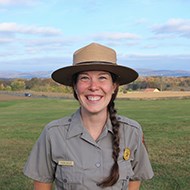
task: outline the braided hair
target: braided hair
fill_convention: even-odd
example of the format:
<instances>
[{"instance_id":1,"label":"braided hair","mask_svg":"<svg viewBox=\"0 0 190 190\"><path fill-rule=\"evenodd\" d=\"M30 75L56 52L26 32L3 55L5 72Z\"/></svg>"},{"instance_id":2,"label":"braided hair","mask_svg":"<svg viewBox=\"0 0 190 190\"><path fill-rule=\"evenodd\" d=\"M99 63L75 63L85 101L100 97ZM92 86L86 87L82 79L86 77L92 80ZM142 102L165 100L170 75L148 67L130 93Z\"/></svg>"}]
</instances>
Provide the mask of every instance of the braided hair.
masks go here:
<instances>
[{"instance_id":1,"label":"braided hair","mask_svg":"<svg viewBox=\"0 0 190 190\"><path fill-rule=\"evenodd\" d=\"M114 163L110 171L110 175L107 177L101 182L96 185L103 187L108 187L113 185L118 181L119 177L119 170L118 159L120 150L119 143L120 145L119 127L119 123L116 117L117 111L115 108L115 104L114 101L117 95L118 91L118 85L115 91L113 95L112 93L112 97L108 105L108 110L110 118L112 125L113 134L112 139L112 149L113 149L112 153L112 157L114 161ZM79 100L78 99L77 95L74 89L74 85L76 84L77 80L78 74L75 74L73 77L73 84L74 82L73 88L73 92L75 99ZM117 81L118 76L115 76L117 75L111 73L113 83L116 83Z\"/></svg>"},{"instance_id":2,"label":"braided hair","mask_svg":"<svg viewBox=\"0 0 190 190\"><path fill-rule=\"evenodd\" d=\"M110 117L110 118L112 125L113 134L112 139L112 157L114 161L114 163L110 171L110 175L106 178L100 183L98 185L102 187L108 187L113 185L118 181L119 177L119 166L117 161L118 161L119 154L120 150L119 143L120 145L119 127L119 123L116 117L117 111L115 108L115 104L114 101L116 97L118 90L118 86L114 94L113 94L110 102L108 105L108 109Z\"/></svg>"}]
</instances>

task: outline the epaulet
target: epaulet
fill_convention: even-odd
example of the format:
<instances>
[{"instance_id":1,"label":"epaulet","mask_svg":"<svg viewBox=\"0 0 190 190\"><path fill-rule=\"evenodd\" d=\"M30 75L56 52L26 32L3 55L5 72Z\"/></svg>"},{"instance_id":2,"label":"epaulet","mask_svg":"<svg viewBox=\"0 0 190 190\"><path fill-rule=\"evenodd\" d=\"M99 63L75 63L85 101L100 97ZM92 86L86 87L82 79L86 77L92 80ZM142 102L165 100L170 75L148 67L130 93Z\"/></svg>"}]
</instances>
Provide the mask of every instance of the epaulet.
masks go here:
<instances>
[{"instance_id":1,"label":"epaulet","mask_svg":"<svg viewBox=\"0 0 190 190\"><path fill-rule=\"evenodd\" d=\"M117 120L121 123L122 123L126 124L130 126L141 130L141 125L136 121L132 119L122 116L118 115L117 118Z\"/></svg>"},{"instance_id":2,"label":"epaulet","mask_svg":"<svg viewBox=\"0 0 190 190\"><path fill-rule=\"evenodd\" d=\"M48 129L48 130L54 127L57 127L69 125L71 122L71 116L68 116L55 120L52 121L46 125L46 129Z\"/></svg>"}]
</instances>

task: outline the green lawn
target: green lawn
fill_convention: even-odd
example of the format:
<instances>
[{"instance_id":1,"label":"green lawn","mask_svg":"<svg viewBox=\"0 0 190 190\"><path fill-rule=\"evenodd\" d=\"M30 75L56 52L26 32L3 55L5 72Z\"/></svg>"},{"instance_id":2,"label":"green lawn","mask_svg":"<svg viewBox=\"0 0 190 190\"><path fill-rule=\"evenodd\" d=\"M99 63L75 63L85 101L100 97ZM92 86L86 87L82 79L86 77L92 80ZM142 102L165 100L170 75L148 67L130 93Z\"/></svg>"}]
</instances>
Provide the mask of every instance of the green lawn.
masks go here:
<instances>
[{"instance_id":1,"label":"green lawn","mask_svg":"<svg viewBox=\"0 0 190 190\"><path fill-rule=\"evenodd\" d=\"M145 138L155 175L153 179L143 183L141 190L189 190L190 186L190 103L190 99L185 99L183 100L118 100L116 104L119 114L127 116L138 121L142 126L145 134ZM23 100L0 102L0 190L32 190L32 181L25 177L22 173L23 166L33 145L41 132L45 124L54 119L60 118L64 116L73 113L79 104L74 100L52 99L30 99Z\"/></svg>"}]
</instances>

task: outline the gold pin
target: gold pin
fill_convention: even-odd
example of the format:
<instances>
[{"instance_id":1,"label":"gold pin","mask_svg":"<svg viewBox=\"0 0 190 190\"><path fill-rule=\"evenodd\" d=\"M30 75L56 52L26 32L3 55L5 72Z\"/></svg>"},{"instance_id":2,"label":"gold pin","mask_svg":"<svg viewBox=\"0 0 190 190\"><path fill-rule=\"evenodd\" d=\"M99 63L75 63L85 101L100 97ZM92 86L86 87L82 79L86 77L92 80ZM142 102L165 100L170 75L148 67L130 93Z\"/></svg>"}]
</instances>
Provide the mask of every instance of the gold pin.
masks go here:
<instances>
[{"instance_id":1,"label":"gold pin","mask_svg":"<svg viewBox=\"0 0 190 190\"><path fill-rule=\"evenodd\" d=\"M124 160L128 160L130 156L130 149L129 148L125 148L123 155Z\"/></svg>"}]
</instances>

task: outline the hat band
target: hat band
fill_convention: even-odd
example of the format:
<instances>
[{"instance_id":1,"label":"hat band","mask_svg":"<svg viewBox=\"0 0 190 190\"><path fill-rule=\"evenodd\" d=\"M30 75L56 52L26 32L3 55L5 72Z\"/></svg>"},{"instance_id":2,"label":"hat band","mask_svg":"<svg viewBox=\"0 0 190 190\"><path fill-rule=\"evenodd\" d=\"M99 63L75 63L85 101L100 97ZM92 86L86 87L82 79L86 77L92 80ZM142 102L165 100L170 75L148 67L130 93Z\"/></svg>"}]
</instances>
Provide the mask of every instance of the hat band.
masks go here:
<instances>
[{"instance_id":1,"label":"hat band","mask_svg":"<svg viewBox=\"0 0 190 190\"><path fill-rule=\"evenodd\" d=\"M74 66L85 64L93 65L94 64L99 64L106 65L104 64L109 65L115 65L117 64L112 62L98 61L89 61L91 62L88 61L86 62L81 62L73 64L76 65Z\"/></svg>"}]
</instances>

